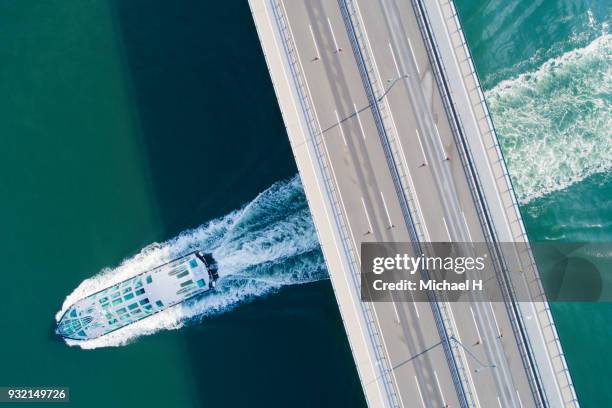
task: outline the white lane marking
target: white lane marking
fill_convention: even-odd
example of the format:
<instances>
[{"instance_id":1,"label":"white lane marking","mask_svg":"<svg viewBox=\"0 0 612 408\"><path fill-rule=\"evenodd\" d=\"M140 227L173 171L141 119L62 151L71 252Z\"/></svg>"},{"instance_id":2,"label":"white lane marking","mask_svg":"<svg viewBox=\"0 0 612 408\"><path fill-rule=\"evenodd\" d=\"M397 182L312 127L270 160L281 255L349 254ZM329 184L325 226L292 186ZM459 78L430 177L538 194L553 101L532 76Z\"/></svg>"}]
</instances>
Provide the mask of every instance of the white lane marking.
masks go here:
<instances>
[{"instance_id":1,"label":"white lane marking","mask_svg":"<svg viewBox=\"0 0 612 408\"><path fill-rule=\"evenodd\" d=\"M360 23L364 30L364 37L369 48L371 49L369 38L367 31L365 27L359 6L359 2L357 1L355 2L356 14L358 19ZM379 74L375 59L373 59L373 62L378 79L380 82L380 74ZM398 394L399 401L401 406L404 406L401 393ZM397 379L395 370L392 370L392 375L397 384ZM389 356L388 350L385 342L383 340L383 345L385 349L387 356ZM373 310L376 317L376 308L373 309Z\"/></svg>"},{"instance_id":2,"label":"white lane marking","mask_svg":"<svg viewBox=\"0 0 612 408\"><path fill-rule=\"evenodd\" d=\"M502 335L502 333L499 327L495 314L493 306L491 302L489 302L489 303L493 317L496 329L498 333L498 336L501 337Z\"/></svg>"},{"instance_id":3,"label":"white lane marking","mask_svg":"<svg viewBox=\"0 0 612 408\"><path fill-rule=\"evenodd\" d=\"M500 408L504 408L503 407L501 403L499 395L497 398L498 403Z\"/></svg>"},{"instance_id":4,"label":"white lane marking","mask_svg":"<svg viewBox=\"0 0 612 408\"><path fill-rule=\"evenodd\" d=\"M467 220L463 211L462 210L462 215L466 228L466 229L470 243L471 242L473 241L471 235L467 221Z\"/></svg>"},{"instance_id":5,"label":"white lane marking","mask_svg":"<svg viewBox=\"0 0 612 408\"><path fill-rule=\"evenodd\" d=\"M356 104L354 104L355 115L356 115L359 127L361 131L363 139L365 140L366 138L361 119L359 115L359 112L357 108Z\"/></svg>"},{"instance_id":6,"label":"white lane marking","mask_svg":"<svg viewBox=\"0 0 612 408\"><path fill-rule=\"evenodd\" d=\"M427 165L427 159L424 150L420 135L418 129L415 129L417 137L422 154L423 158L423 165Z\"/></svg>"},{"instance_id":7,"label":"white lane marking","mask_svg":"<svg viewBox=\"0 0 612 408\"><path fill-rule=\"evenodd\" d=\"M496 181L496 176L494 175L493 164L487 159L485 171L488 173L490 180ZM482 153L486 156L488 151L482 138L476 138L478 144ZM499 189L494 189L499 207L499 208L504 209L504 204ZM473 108L469 102L468 105L469 113L473 120L476 125L479 121ZM458 59L456 57L452 59L460 77L463 77ZM460 81L460 87L464 90L464 94L469 101L469 93L465 83L465 81ZM513 237L510 222L505 222L504 225L507 235ZM445 30L446 37L449 44L452 46L452 42L450 38L449 31ZM548 365L551 370L554 370L552 366L552 362L550 358L547 358ZM436 3L439 13L443 14L439 2ZM557 382L555 382L558 393L562 393ZM542 332L540 336L543 342L544 341ZM539 331L541 332L540 325L537 325Z\"/></svg>"},{"instance_id":8,"label":"white lane marking","mask_svg":"<svg viewBox=\"0 0 612 408\"><path fill-rule=\"evenodd\" d=\"M475 315L471 306L470 305L470 310L473 320L476 330L478 338L478 343L481 344L482 342L481 334L480 333L476 320Z\"/></svg>"},{"instance_id":9,"label":"white lane marking","mask_svg":"<svg viewBox=\"0 0 612 408\"><path fill-rule=\"evenodd\" d=\"M445 400L439 380L436 370L434 370L434 375L441 398L444 404L445 403L446 405L446 400Z\"/></svg>"},{"instance_id":10,"label":"white lane marking","mask_svg":"<svg viewBox=\"0 0 612 408\"><path fill-rule=\"evenodd\" d=\"M345 135L337 110L334 110L335 116L336 116L337 124L340 130L341 135L343 139L345 146L347 146L347 141Z\"/></svg>"},{"instance_id":11,"label":"white lane marking","mask_svg":"<svg viewBox=\"0 0 612 408\"><path fill-rule=\"evenodd\" d=\"M397 76L398 78L401 77L400 71L397 62L391 43L389 43L389 47L393 62L396 70Z\"/></svg>"},{"instance_id":12,"label":"white lane marking","mask_svg":"<svg viewBox=\"0 0 612 408\"><path fill-rule=\"evenodd\" d=\"M401 139L398 136L397 140L401 155L402 162L404 163L405 169L409 183L408 187L417 206L417 215L420 214L423 216L418 198L412 177L410 171L406 156L403 148ZM393 129L395 135L399 135L396 125L391 107L387 103L385 100L384 102L389 110L389 116L391 120ZM429 233L425 222L421 222L420 224L423 229L423 233L427 241L429 241Z\"/></svg>"},{"instance_id":13,"label":"white lane marking","mask_svg":"<svg viewBox=\"0 0 612 408\"><path fill-rule=\"evenodd\" d=\"M331 22L329 18L327 20L331 32L332 38L334 44L335 50L334 52L338 52L342 50L338 47L338 46Z\"/></svg>"},{"instance_id":14,"label":"white lane marking","mask_svg":"<svg viewBox=\"0 0 612 408\"><path fill-rule=\"evenodd\" d=\"M408 43L415 66L417 70L417 72L420 76L420 71L418 66L418 62L417 61L412 47L411 42L409 38L406 39L408 39Z\"/></svg>"},{"instance_id":15,"label":"white lane marking","mask_svg":"<svg viewBox=\"0 0 612 408\"><path fill-rule=\"evenodd\" d=\"M359 9L359 2L354 2L357 10L357 15L363 26L363 21L361 16L361 12ZM440 392L440 396L441 394L444 401L444 396L442 393L442 389L439 382L437 373L434 370L434 374L436 378L436 382L438 383L438 388ZM426 406L417 381L417 386L419 393L421 397L421 402L425 408ZM380 79L380 74L378 73L378 69L376 65L376 57L373 61L375 67L375 71L377 74L379 81ZM365 39L370 47L370 41L366 30L365 35ZM425 223L421 224L424 226L426 236L430 235L429 234L425 225ZM418 202L418 198L416 198L416 190L414 190L415 194L415 198L418 206L420 207ZM417 71L420 75L419 67L417 66L415 58L415 63ZM417 317L418 315L418 311L416 308L416 303L412 302L415 306L415 310L417 310ZM414 59L414 53L412 50L412 46L410 46L413 57ZM396 122L393 119L393 115L391 115L392 122ZM395 378L395 371L393 371L393 377ZM401 402L401 393L399 396ZM383 345L387 346L383 341ZM405 155L403 156L404 160L405 160ZM408 166L406 167L409 172ZM392 124L395 126L395 123ZM415 379L416 382L416 376ZM397 129L396 132L397 134ZM363 196L362 199L363 201ZM365 208L365 203L364 206ZM366 213L367 215L367 210Z\"/></svg>"},{"instance_id":16,"label":"white lane marking","mask_svg":"<svg viewBox=\"0 0 612 408\"><path fill-rule=\"evenodd\" d=\"M446 160L448 157L438 129L437 125L434 124L434 129L435 129L439 144L443 158L443 160Z\"/></svg>"},{"instance_id":17,"label":"white lane marking","mask_svg":"<svg viewBox=\"0 0 612 408\"><path fill-rule=\"evenodd\" d=\"M358 261L361 262L361 254L356 243L354 233L353 235L351 224L348 223L349 234L353 243ZM339 200L344 214L348 214L346 208L342 195L339 195ZM316 110L313 110L316 123L320 132L322 128ZM338 185L338 181L333 166L330 166L330 168L334 182ZM337 244L332 246L336 249L337 254L342 260L342 255L340 250L341 245ZM298 56L297 60L300 67L303 71L302 61L299 55L299 51L296 46L296 52ZM309 97L312 98L312 94L307 80L305 80L306 89ZM330 156L326 141L323 139L323 146L328 157ZM390 360L389 354L386 343L383 340L383 346L388 359ZM353 304L357 304L355 300L352 292L349 292L349 296ZM290 34L293 39L294 37L290 23L288 24ZM397 384L396 371L392 371L393 378ZM346 274L342 274L344 277L347 285L350 285ZM365 328L363 327L361 322L357 322L362 331L365 332ZM281 6L285 15L287 13L284 5L281 1ZM265 10L268 20L272 20L268 14L268 10L266 7ZM399 394L400 405L403 405L401 394ZM376 319L378 319L375 308L373 311ZM325 207L325 212L328 213L328 211Z\"/></svg>"},{"instance_id":18,"label":"white lane marking","mask_svg":"<svg viewBox=\"0 0 612 408\"><path fill-rule=\"evenodd\" d=\"M393 307L395 314L396 318L396 322L399 323L400 323L400 320L397 308L395 302L396 301L392 301L391 303Z\"/></svg>"},{"instance_id":19,"label":"white lane marking","mask_svg":"<svg viewBox=\"0 0 612 408\"><path fill-rule=\"evenodd\" d=\"M412 303L416 314L418 319L420 319L420 315L415 301L414 296L413 297L412 291L409 291L410 294L412 299Z\"/></svg>"},{"instance_id":20,"label":"white lane marking","mask_svg":"<svg viewBox=\"0 0 612 408\"><path fill-rule=\"evenodd\" d=\"M423 220L424 214L420 205L419 199L415 189L413 179L407 161L406 155L403 147L402 142L398 137L398 144L400 149L402 161L406 170L409 183L408 188L416 205L416 214L420 215L420 219ZM421 221L420 223L423 229L423 234L426 241L430 241L429 232L425 223ZM392 112L390 117L393 117Z\"/></svg>"},{"instance_id":21,"label":"white lane marking","mask_svg":"<svg viewBox=\"0 0 612 408\"><path fill-rule=\"evenodd\" d=\"M315 51L316 51L315 60L317 60L320 58L320 54L317 42L311 25L309 23L309 28L313 43L314 43Z\"/></svg>"},{"instance_id":22,"label":"white lane marking","mask_svg":"<svg viewBox=\"0 0 612 408\"><path fill-rule=\"evenodd\" d=\"M360 9L359 5L359 1L355 1L356 14L359 22L363 28L364 32L364 37L366 41L367 48L372 49L369 38ZM411 177L409 167L407 163L405 154L402 154L404 160L406 172L408 173L408 177L410 181L410 187L412 191L413 195L418 207L420 208L420 206L416 192L414 188L414 184ZM388 103L386 97L383 102L389 111L392 124L394 129L395 135L398 135L397 128L395 123L394 116L391 111L391 107ZM372 61L377 80L382 84L382 81L376 60L375 56ZM423 221L421 224L424 230L424 235L429 236L426 224ZM401 149L401 141L398 137L398 142ZM401 399L401 393L400 395L400 401ZM417 69L418 72L418 66Z\"/></svg>"},{"instance_id":23,"label":"white lane marking","mask_svg":"<svg viewBox=\"0 0 612 408\"><path fill-rule=\"evenodd\" d=\"M520 408L523 408L523 406L520 396L520 392L519 394L518 388L516 391L517 395Z\"/></svg>"},{"instance_id":24,"label":"white lane marking","mask_svg":"<svg viewBox=\"0 0 612 408\"><path fill-rule=\"evenodd\" d=\"M350 238L352 241L356 256L359 262L361 261L361 253L357 244L355 235L352 230L351 224L347 222ZM297 55L297 62L302 72L304 72L302 61L302 57L300 55L299 47L295 46L295 51ZM312 93L307 78L303 78L307 93L307 97L312 100ZM313 109L313 113L317 126L318 131L321 132L322 128L317 111ZM331 176L336 186L339 185L337 176L333 166L330 165ZM339 201L344 214L348 214L344 200L341 194L339 194ZM330 153L327 145L327 141L323 138L323 146L325 150L325 154L330 158ZM288 22L287 26L289 30L290 36L293 40L295 37L290 21ZM341 259L342 255L340 251L340 247L336 242L336 252ZM283 2L280 2L284 14L287 15L287 11ZM272 20L267 8L264 8L268 19L270 22ZM324 208L326 213L328 213L327 208ZM353 297L352 292L349 296ZM354 299L350 301L354 303ZM286 72L285 75L289 75Z\"/></svg>"},{"instance_id":25,"label":"white lane marking","mask_svg":"<svg viewBox=\"0 0 612 408\"><path fill-rule=\"evenodd\" d=\"M451 236L446 222L444 217L442 217L442 219L446 232L448 236L449 242L452 242Z\"/></svg>"},{"instance_id":26,"label":"white lane marking","mask_svg":"<svg viewBox=\"0 0 612 408\"><path fill-rule=\"evenodd\" d=\"M351 225L349 222L348 225L349 233L353 243L358 261L361 261L361 254L356 243L354 234L353 234ZM344 214L348 214L346 208L342 195L340 195L339 200ZM313 110L318 129L320 132L322 128L316 110ZM333 179L337 186L338 182L333 166L330 167ZM312 94L307 79L305 83L308 95L312 98ZM301 69L303 70L301 59L299 55L299 50L296 47L296 52L298 55L297 59ZM323 139L323 146L328 157L330 156L326 141ZM340 251L340 245L337 244L332 246L335 247L339 257L342 258L342 255ZM389 354L386 343L383 341L383 346L388 359L390 360ZM349 295L353 304L357 304L351 292ZM396 371L392 371L393 378L397 384ZM347 285L349 285L347 274L342 274L344 277ZM292 38L293 36L294 38L290 23L289 26L289 30ZM364 333L365 329L359 321L358 324ZM281 5L285 14L287 13L284 5L281 1ZM399 394L400 405L403 406L401 394ZM377 314L375 309L373 309L374 314L376 319L378 319ZM266 13L268 13L267 8L265 8ZM325 210L326 214L328 211L326 208ZM270 21L270 16L267 17Z\"/></svg>"},{"instance_id":27,"label":"white lane marking","mask_svg":"<svg viewBox=\"0 0 612 408\"><path fill-rule=\"evenodd\" d=\"M394 227L394 226L391 219L390 214L388 210L384 196L382 191L380 191L380 193L383 204L387 217L389 225L389 229Z\"/></svg>"},{"instance_id":28,"label":"white lane marking","mask_svg":"<svg viewBox=\"0 0 612 408\"><path fill-rule=\"evenodd\" d=\"M438 383L438 387L440 391L440 395L442 392L438 378L436 373L434 372L436 379ZM360 18L361 19L358 2L356 3L358 18ZM367 33L366 32L365 38L369 45L369 41ZM418 72L420 73L418 66L418 64L416 64L416 60L415 58L415 63L417 71ZM423 405L424 407L425 403L421 395L421 401ZM415 377L417 388L419 388L417 378ZM412 47L410 44L411 51L413 55L413 60L414 58L414 52L412 51ZM376 65L376 62L374 58L374 65ZM395 372L393 372L394 376L395 378ZM419 390L419 394L421 394L420 389ZM405 160L405 157L402 158ZM428 235L426 231L425 233ZM400 398L401 400L401 396L400 394ZM417 202L418 204L418 199Z\"/></svg>"},{"instance_id":29,"label":"white lane marking","mask_svg":"<svg viewBox=\"0 0 612 408\"><path fill-rule=\"evenodd\" d=\"M416 386L423 408L426 408L425 402L423 396L421 392L420 385L419 387L418 381L416 376L414 376Z\"/></svg>"},{"instance_id":30,"label":"white lane marking","mask_svg":"<svg viewBox=\"0 0 612 408\"><path fill-rule=\"evenodd\" d=\"M366 205L363 197L362 195L361 199L364 210L369 227L369 229L368 233L373 233L372 223L371 222Z\"/></svg>"},{"instance_id":31,"label":"white lane marking","mask_svg":"<svg viewBox=\"0 0 612 408\"><path fill-rule=\"evenodd\" d=\"M460 342L462 341L453 311L451 303L445 303L448 307L450 321L456 335L457 340ZM472 370L468 367L470 367L469 361L466 354L465 349L461 346L460 351L462 357L466 362L468 370L466 370L468 378L468 384L475 384L472 375ZM477 390L474 387L473 392L475 399L475 404L476 408L480 408L481 407Z\"/></svg>"}]
</instances>

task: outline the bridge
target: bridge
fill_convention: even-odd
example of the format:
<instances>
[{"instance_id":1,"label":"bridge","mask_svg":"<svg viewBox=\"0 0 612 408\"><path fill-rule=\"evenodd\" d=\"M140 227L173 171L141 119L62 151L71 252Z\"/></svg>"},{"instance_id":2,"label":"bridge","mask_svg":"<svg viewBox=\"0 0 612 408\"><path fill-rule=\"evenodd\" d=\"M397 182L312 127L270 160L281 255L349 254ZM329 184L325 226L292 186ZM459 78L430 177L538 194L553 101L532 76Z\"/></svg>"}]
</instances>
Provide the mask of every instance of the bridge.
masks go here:
<instances>
[{"instance_id":1,"label":"bridge","mask_svg":"<svg viewBox=\"0 0 612 408\"><path fill-rule=\"evenodd\" d=\"M520 212L469 50L452 0L250 0L251 10L310 207L367 402L374 407L578 407L578 401L530 250L510 252L500 250L501 242L528 243ZM434 295L426 302L362 302L360 295L361 244L365 242L409 242L417 255L425 242L486 242L496 267L505 302L474 301L451 303ZM523 285L529 300L516 297L516 285ZM510 277L510 271L519 270L521 279L518 283Z\"/></svg>"}]
</instances>

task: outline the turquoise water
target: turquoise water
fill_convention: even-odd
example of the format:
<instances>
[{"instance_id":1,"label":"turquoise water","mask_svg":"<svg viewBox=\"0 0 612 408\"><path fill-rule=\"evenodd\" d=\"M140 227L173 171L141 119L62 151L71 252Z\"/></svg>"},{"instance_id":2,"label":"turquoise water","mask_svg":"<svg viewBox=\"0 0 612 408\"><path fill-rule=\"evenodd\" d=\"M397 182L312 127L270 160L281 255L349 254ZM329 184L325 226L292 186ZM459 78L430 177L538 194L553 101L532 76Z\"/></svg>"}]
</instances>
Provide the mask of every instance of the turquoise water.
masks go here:
<instances>
[{"instance_id":1,"label":"turquoise water","mask_svg":"<svg viewBox=\"0 0 612 408\"><path fill-rule=\"evenodd\" d=\"M612 13L612 4L608 1L595 0L515 1L484 1L458 0L457 5L478 70L486 90L486 95L519 200L530 239L534 241L587 241L612 242L612 37L609 32ZM612 340L612 304L557 303L551 306L580 401L583 407L612 406L612 390L609 386L612 375L612 358L608 348Z\"/></svg>"}]
</instances>

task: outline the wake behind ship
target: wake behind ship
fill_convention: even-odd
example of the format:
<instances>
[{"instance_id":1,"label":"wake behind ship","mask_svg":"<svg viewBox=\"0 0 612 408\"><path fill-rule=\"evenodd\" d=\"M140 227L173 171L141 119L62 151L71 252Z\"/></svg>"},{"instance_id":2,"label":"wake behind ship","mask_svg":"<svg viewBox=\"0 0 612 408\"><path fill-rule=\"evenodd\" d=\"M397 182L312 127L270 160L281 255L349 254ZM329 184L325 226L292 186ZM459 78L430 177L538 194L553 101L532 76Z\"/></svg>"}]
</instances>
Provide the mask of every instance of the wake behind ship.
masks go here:
<instances>
[{"instance_id":1,"label":"wake behind ship","mask_svg":"<svg viewBox=\"0 0 612 408\"><path fill-rule=\"evenodd\" d=\"M188 254L81 299L68 308L58 323L56 332L59 336L75 340L87 340L97 338L190 299L213 289L218 278L217 265L211 254L204 254L198 250Z\"/></svg>"}]
</instances>

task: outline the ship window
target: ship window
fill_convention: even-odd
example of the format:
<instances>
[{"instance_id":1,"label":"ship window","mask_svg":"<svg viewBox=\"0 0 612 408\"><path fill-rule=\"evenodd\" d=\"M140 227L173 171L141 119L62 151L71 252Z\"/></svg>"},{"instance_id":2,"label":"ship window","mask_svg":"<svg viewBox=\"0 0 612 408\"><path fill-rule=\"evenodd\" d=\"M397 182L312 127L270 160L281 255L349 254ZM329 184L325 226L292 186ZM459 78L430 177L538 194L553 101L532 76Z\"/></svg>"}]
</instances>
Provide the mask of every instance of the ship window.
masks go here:
<instances>
[{"instance_id":1,"label":"ship window","mask_svg":"<svg viewBox=\"0 0 612 408\"><path fill-rule=\"evenodd\" d=\"M112 319L113 317L114 316L110 313L106 313L106 318L108 319Z\"/></svg>"},{"instance_id":2,"label":"ship window","mask_svg":"<svg viewBox=\"0 0 612 408\"><path fill-rule=\"evenodd\" d=\"M117 305L123 302L124 301L120 298L117 299L112 302L113 305Z\"/></svg>"},{"instance_id":3,"label":"ship window","mask_svg":"<svg viewBox=\"0 0 612 408\"><path fill-rule=\"evenodd\" d=\"M188 280L182 283L181 284L180 286L183 287L185 287L193 283L193 281L192 280Z\"/></svg>"},{"instance_id":4,"label":"ship window","mask_svg":"<svg viewBox=\"0 0 612 408\"><path fill-rule=\"evenodd\" d=\"M80 332L79 330L78 334L77 332L78 336L82 337L86 337L86 336L85 332L81 330Z\"/></svg>"},{"instance_id":5,"label":"ship window","mask_svg":"<svg viewBox=\"0 0 612 408\"><path fill-rule=\"evenodd\" d=\"M139 280L137 280L134 286L134 288L138 288L142 287L142 282L139 278Z\"/></svg>"},{"instance_id":6,"label":"ship window","mask_svg":"<svg viewBox=\"0 0 612 408\"><path fill-rule=\"evenodd\" d=\"M111 305L108 303L106 303L102 305L103 310L104 309L109 309L107 308Z\"/></svg>"},{"instance_id":7,"label":"ship window","mask_svg":"<svg viewBox=\"0 0 612 408\"><path fill-rule=\"evenodd\" d=\"M138 302L142 305L148 304L149 303L149 299L147 298L145 298L139 301L141 302Z\"/></svg>"},{"instance_id":8,"label":"ship window","mask_svg":"<svg viewBox=\"0 0 612 408\"><path fill-rule=\"evenodd\" d=\"M128 293L125 297L124 295L124 300L128 300L134 297L134 294L132 293Z\"/></svg>"},{"instance_id":9,"label":"ship window","mask_svg":"<svg viewBox=\"0 0 612 408\"><path fill-rule=\"evenodd\" d=\"M205 286L205 282L204 279L199 279L197 282L197 283L199 287L203 287Z\"/></svg>"},{"instance_id":10,"label":"ship window","mask_svg":"<svg viewBox=\"0 0 612 408\"><path fill-rule=\"evenodd\" d=\"M192 269L197 267L197 261L195 259L191 259L193 260L190 260L189 265Z\"/></svg>"},{"instance_id":11,"label":"ship window","mask_svg":"<svg viewBox=\"0 0 612 408\"><path fill-rule=\"evenodd\" d=\"M149 274L146 278L146 282L149 284L152 283L152 276L150 275Z\"/></svg>"},{"instance_id":12,"label":"ship window","mask_svg":"<svg viewBox=\"0 0 612 408\"><path fill-rule=\"evenodd\" d=\"M129 316L128 314L122 314L124 315L120 316L120 319L123 320L127 319Z\"/></svg>"},{"instance_id":13,"label":"ship window","mask_svg":"<svg viewBox=\"0 0 612 408\"><path fill-rule=\"evenodd\" d=\"M70 313L71 318L72 317L76 317L77 315L76 309L72 309Z\"/></svg>"},{"instance_id":14,"label":"ship window","mask_svg":"<svg viewBox=\"0 0 612 408\"><path fill-rule=\"evenodd\" d=\"M124 307L121 308L116 310L116 313L120 314L124 314L126 312L126 308Z\"/></svg>"},{"instance_id":15,"label":"ship window","mask_svg":"<svg viewBox=\"0 0 612 408\"><path fill-rule=\"evenodd\" d=\"M131 291L132 289L133 288L129 287L123 290L123 294L125 294Z\"/></svg>"},{"instance_id":16,"label":"ship window","mask_svg":"<svg viewBox=\"0 0 612 408\"><path fill-rule=\"evenodd\" d=\"M186 271L184 271L180 273L176 276L177 278L178 279L179 279L189 274L189 272L185 270Z\"/></svg>"},{"instance_id":17,"label":"ship window","mask_svg":"<svg viewBox=\"0 0 612 408\"><path fill-rule=\"evenodd\" d=\"M132 303L134 304L130 304L128 307L129 310L132 310L138 307L138 304L136 303Z\"/></svg>"},{"instance_id":18,"label":"ship window","mask_svg":"<svg viewBox=\"0 0 612 408\"><path fill-rule=\"evenodd\" d=\"M106 297L104 297L100 299L99 302L102 303L107 302L108 300L108 298Z\"/></svg>"},{"instance_id":19,"label":"ship window","mask_svg":"<svg viewBox=\"0 0 612 408\"><path fill-rule=\"evenodd\" d=\"M136 295L140 295L144 293L145 291L144 289L140 289L135 292Z\"/></svg>"},{"instance_id":20,"label":"ship window","mask_svg":"<svg viewBox=\"0 0 612 408\"><path fill-rule=\"evenodd\" d=\"M142 312L141 311L140 309L139 309L137 309L133 311L132 314L132 315L136 315Z\"/></svg>"},{"instance_id":21,"label":"ship window","mask_svg":"<svg viewBox=\"0 0 612 408\"><path fill-rule=\"evenodd\" d=\"M113 299L117 298L120 294L119 292L116 292L112 294L111 297Z\"/></svg>"},{"instance_id":22,"label":"ship window","mask_svg":"<svg viewBox=\"0 0 612 408\"><path fill-rule=\"evenodd\" d=\"M149 304L143 306L145 310L149 311L152 310L152 306Z\"/></svg>"},{"instance_id":23,"label":"ship window","mask_svg":"<svg viewBox=\"0 0 612 408\"><path fill-rule=\"evenodd\" d=\"M157 300L156 303L157 306L159 307L163 307L163 302L161 300Z\"/></svg>"}]
</instances>

